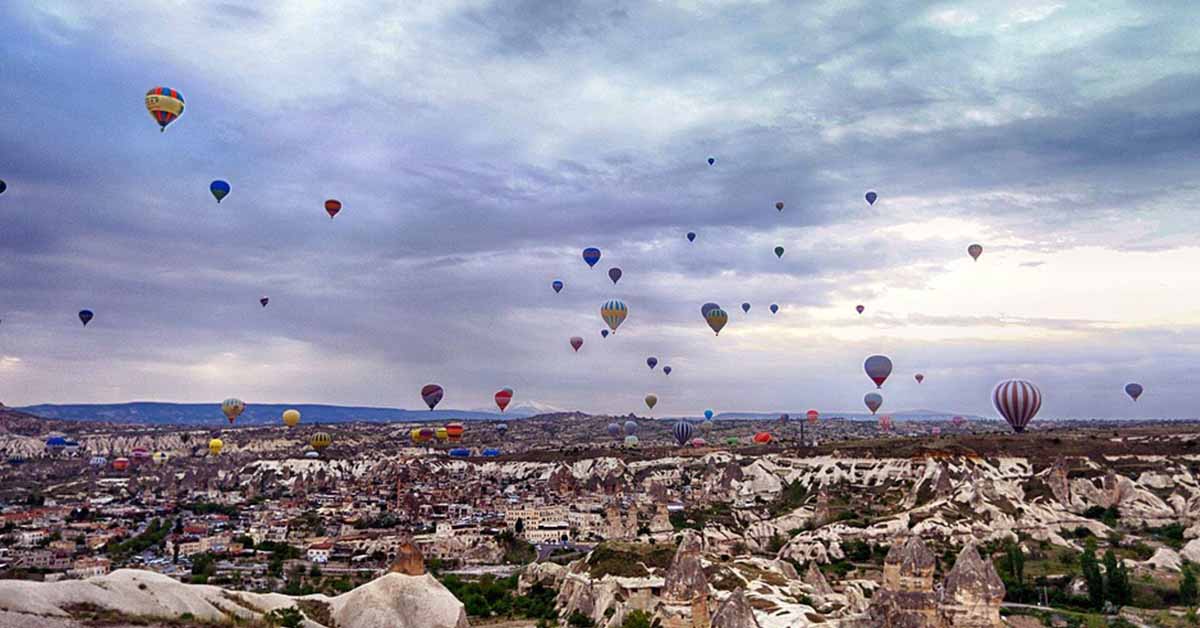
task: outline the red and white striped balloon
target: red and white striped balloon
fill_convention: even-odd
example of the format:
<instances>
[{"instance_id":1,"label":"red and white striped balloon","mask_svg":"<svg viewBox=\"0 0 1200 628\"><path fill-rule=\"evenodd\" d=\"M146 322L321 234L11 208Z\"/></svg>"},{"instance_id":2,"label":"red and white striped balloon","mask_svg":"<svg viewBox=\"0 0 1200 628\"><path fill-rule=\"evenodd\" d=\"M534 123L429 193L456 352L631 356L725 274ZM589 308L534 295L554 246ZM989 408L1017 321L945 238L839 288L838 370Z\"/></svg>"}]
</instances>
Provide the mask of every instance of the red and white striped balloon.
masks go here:
<instances>
[{"instance_id":1,"label":"red and white striped balloon","mask_svg":"<svg viewBox=\"0 0 1200 628\"><path fill-rule=\"evenodd\" d=\"M1002 417L1008 422L1015 432L1021 433L1038 412L1042 402L1042 396L1038 387L1028 380L1018 379L1011 379L998 382L992 394L993 404Z\"/></svg>"}]
</instances>

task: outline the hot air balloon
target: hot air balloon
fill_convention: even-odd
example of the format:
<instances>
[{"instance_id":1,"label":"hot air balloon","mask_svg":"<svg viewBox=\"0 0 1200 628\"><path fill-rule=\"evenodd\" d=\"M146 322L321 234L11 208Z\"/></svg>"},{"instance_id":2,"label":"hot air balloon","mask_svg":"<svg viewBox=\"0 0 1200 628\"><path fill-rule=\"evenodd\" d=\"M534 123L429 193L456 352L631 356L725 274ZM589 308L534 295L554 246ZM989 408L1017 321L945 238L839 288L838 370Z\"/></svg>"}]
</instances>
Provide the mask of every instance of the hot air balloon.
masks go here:
<instances>
[{"instance_id":1,"label":"hot air balloon","mask_svg":"<svg viewBox=\"0 0 1200 628\"><path fill-rule=\"evenodd\" d=\"M864 306L860 304L861 305L857 305L855 309L856 309L857 313L861 315L864 312L865 308Z\"/></svg>"},{"instance_id":2,"label":"hot air balloon","mask_svg":"<svg viewBox=\"0 0 1200 628\"><path fill-rule=\"evenodd\" d=\"M1137 383L1129 383L1124 388L1125 392L1136 402L1143 392L1143 386Z\"/></svg>"},{"instance_id":3,"label":"hot air balloon","mask_svg":"<svg viewBox=\"0 0 1200 628\"><path fill-rule=\"evenodd\" d=\"M424 434L422 429L418 428L415 428L410 431L410 438L413 443L420 443L425 442Z\"/></svg>"},{"instance_id":4,"label":"hot air balloon","mask_svg":"<svg viewBox=\"0 0 1200 628\"><path fill-rule=\"evenodd\" d=\"M614 438L618 438L622 436L622 426L616 422L612 422L607 425L606 430L610 437Z\"/></svg>"},{"instance_id":5,"label":"hot air balloon","mask_svg":"<svg viewBox=\"0 0 1200 628\"><path fill-rule=\"evenodd\" d=\"M648 408L652 410L657 403L658 399L656 395L652 394L647 394L644 399L644 401Z\"/></svg>"},{"instance_id":6,"label":"hot air balloon","mask_svg":"<svg viewBox=\"0 0 1200 628\"><path fill-rule=\"evenodd\" d=\"M978 243L969 245L968 250L969 255L975 260L979 258L983 251L983 247Z\"/></svg>"},{"instance_id":7,"label":"hot air balloon","mask_svg":"<svg viewBox=\"0 0 1200 628\"><path fill-rule=\"evenodd\" d=\"M954 416L951 421L956 428L960 428L966 423L966 419L962 416Z\"/></svg>"},{"instance_id":8,"label":"hot air balloon","mask_svg":"<svg viewBox=\"0 0 1200 628\"><path fill-rule=\"evenodd\" d=\"M705 419L710 420L712 419L714 415L714 411L710 409L706 409L703 413Z\"/></svg>"},{"instance_id":9,"label":"hot air balloon","mask_svg":"<svg viewBox=\"0 0 1200 628\"><path fill-rule=\"evenodd\" d=\"M215 180L210 183L210 192L217 199L218 204L228 195L231 190L231 187L229 183L223 180Z\"/></svg>"},{"instance_id":10,"label":"hot air balloon","mask_svg":"<svg viewBox=\"0 0 1200 628\"><path fill-rule=\"evenodd\" d=\"M304 451L304 457L307 459L316 459L320 457L320 453L312 450Z\"/></svg>"},{"instance_id":11,"label":"hot air balloon","mask_svg":"<svg viewBox=\"0 0 1200 628\"><path fill-rule=\"evenodd\" d=\"M772 303L769 307L770 310L772 314L776 314L778 312L779 308L778 304L776 304Z\"/></svg>"},{"instance_id":12,"label":"hot air balloon","mask_svg":"<svg viewBox=\"0 0 1200 628\"><path fill-rule=\"evenodd\" d=\"M309 440L309 444L312 449L319 452L330 446L332 442L332 438L330 434L322 431L313 434Z\"/></svg>"},{"instance_id":13,"label":"hot air balloon","mask_svg":"<svg viewBox=\"0 0 1200 628\"><path fill-rule=\"evenodd\" d=\"M777 258L781 258L784 254L785 250L783 246L775 246L774 251L777 256Z\"/></svg>"},{"instance_id":14,"label":"hot air balloon","mask_svg":"<svg viewBox=\"0 0 1200 628\"><path fill-rule=\"evenodd\" d=\"M460 422L450 422L445 427L450 442L460 442L465 434L465 426Z\"/></svg>"},{"instance_id":15,"label":"hot air balloon","mask_svg":"<svg viewBox=\"0 0 1200 628\"><path fill-rule=\"evenodd\" d=\"M646 363L648 367L652 370L656 367L658 363L658 358L651 356L646 359Z\"/></svg>"},{"instance_id":16,"label":"hot air balloon","mask_svg":"<svg viewBox=\"0 0 1200 628\"><path fill-rule=\"evenodd\" d=\"M269 298L265 296L259 299L261 306L265 308L268 304L269 302Z\"/></svg>"},{"instance_id":17,"label":"hot air balloon","mask_svg":"<svg viewBox=\"0 0 1200 628\"><path fill-rule=\"evenodd\" d=\"M892 362L888 357L881 355L872 355L867 358L864 364L864 369L869 378L880 388L892 371Z\"/></svg>"},{"instance_id":18,"label":"hot air balloon","mask_svg":"<svg viewBox=\"0 0 1200 628\"><path fill-rule=\"evenodd\" d=\"M6 191L7 187L7 185L4 180L0 180L0 194L2 194Z\"/></svg>"},{"instance_id":19,"label":"hot air balloon","mask_svg":"<svg viewBox=\"0 0 1200 628\"><path fill-rule=\"evenodd\" d=\"M748 313L749 312L751 308L751 304L747 302L745 302L741 305L741 309L742 308L744 313Z\"/></svg>"},{"instance_id":20,"label":"hot air balloon","mask_svg":"<svg viewBox=\"0 0 1200 628\"><path fill-rule=\"evenodd\" d=\"M94 314L91 310L87 309L83 309L78 312L78 316L83 325L85 326L94 318Z\"/></svg>"},{"instance_id":21,"label":"hot air balloon","mask_svg":"<svg viewBox=\"0 0 1200 628\"><path fill-rule=\"evenodd\" d=\"M666 364L662 370L665 375L669 375L672 371L672 367Z\"/></svg>"},{"instance_id":22,"label":"hot air balloon","mask_svg":"<svg viewBox=\"0 0 1200 628\"><path fill-rule=\"evenodd\" d=\"M497 457L501 455L501 450L494 448L486 448L481 451L483 457Z\"/></svg>"},{"instance_id":23,"label":"hot air balloon","mask_svg":"<svg viewBox=\"0 0 1200 628\"><path fill-rule=\"evenodd\" d=\"M513 398L514 392L511 388L506 387L495 393L494 398L496 404L502 413L503 413Z\"/></svg>"},{"instance_id":24,"label":"hot air balloon","mask_svg":"<svg viewBox=\"0 0 1200 628\"><path fill-rule=\"evenodd\" d=\"M715 164L715 158L711 156L707 158L707 164L711 166Z\"/></svg>"},{"instance_id":25,"label":"hot air balloon","mask_svg":"<svg viewBox=\"0 0 1200 628\"><path fill-rule=\"evenodd\" d=\"M700 423L700 431L706 434L711 432L715 426L712 420L706 419Z\"/></svg>"},{"instance_id":26,"label":"hot air balloon","mask_svg":"<svg viewBox=\"0 0 1200 628\"><path fill-rule=\"evenodd\" d=\"M784 202L780 201L779 201L775 203L775 208L781 212L784 208Z\"/></svg>"},{"instance_id":27,"label":"hot air balloon","mask_svg":"<svg viewBox=\"0 0 1200 628\"><path fill-rule=\"evenodd\" d=\"M683 446L694 437L695 430L692 424L685 421L679 421L672 427L672 434L677 444L681 447Z\"/></svg>"},{"instance_id":28,"label":"hot air balloon","mask_svg":"<svg viewBox=\"0 0 1200 628\"><path fill-rule=\"evenodd\" d=\"M918 384L922 383L925 377L922 373L918 373L913 376L915 380Z\"/></svg>"},{"instance_id":29,"label":"hot air balloon","mask_svg":"<svg viewBox=\"0 0 1200 628\"><path fill-rule=\"evenodd\" d=\"M636 421L630 420L626 420L623 425L623 429L626 436L631 436L636 434L638 430L638 425Z\"/></svg>"},{"instance_id":30,"label":"hot air balloon","mask_svg":"<svg viewBox=\"0 0 1200 628\"><path fill-rule=\"evenodd\" d=\"M610 300L603 304L600 310L602 318L614 334L617 329L624 321L628 314L628 308L624 302L619 300Z\"/></svg>"},{"instance_id":31,"label":"hot air balloon","mask_svg":"<svg viewBox=\"0 0 1200 628\"><path fill-rule=\"evenodd\" d=\"M49 454L56 455L62 452L66 447L67 443L67 439L60 435L55 435L50 437L45 441L44 446Z\"/></svg>"},{"instance_id":32,"label":"hot air balloon","mask_svg":"<svg viewBox=\"0 0 1200 628\"><path fill-rule=\"evenodd\" d=\"M89 466L96 468L104 467L107 463L107 459L102 456L92 456L89 461Z\"/></svg>"},{"instance_id":33,"label":"hot air balloon","mask_svg":"<svg viewBox=\"0 0 1200 628\"><path fill-rule=\"evenodd\" d=\"M583 344L583 338L578 336L574 336L569 339L569 343L576 352L580 349Z\"/></svg>"},{"instance_id":34,"label":"hot air balloon","mask_svg":"<svg viewBox=\"0 0 1200 628\"><path fill-rule=\"evenodd\" d=\"M703 317L707 317L709 312L716 309L720 309L719 305L711 302L707 302L701 306L701 312Z\"/></svg>"},{"instance_id":35,"label":"hot air balloon","mask_svg":"<svg viewBox=\"0 0 1200 628\"><path fill-rule=\"evenodd\" d=\"M342 209L342 203L335 199L330 199L325 201L324 206L326 211L332 220Z\"/></svg>"},{"instance_id":36,"label":"hot air balloon","mask_svg":"<svg viewBox=\"0 0 1200 628\"><path fill-rule=\"evenodd\" d=\"M244 402L236 398L228 398L221 403L221 410L231 424L244 412L245 408Z\"/></svg>"},{"instance_id":37,"label":"hot air balloon","mask_svg":"<svg viewBox=\"0 0 1200 628\"><path fill-rule=\"evenodd\" d=\"M434 429L434 437L440 442L444 442L449 439L449 435L448 430L444 427L439 427Z\"/></svg>"},{"instance_id":38,"label":"hot air balloon","mask_svg":"<svg viewBox=\"0 0 1200 628\"><path fill-rule=\"evenodd\" d=\"M1021 379L1011 379L999 382L992 393L993 404L1002 417L1007 421L1016 433L1022 433L1039 410L1042 402L1042 397L1039 389L1031 382Z\"/></svg>"},{"instance_id":39,"label":"hot air balloon","mask_svg":"<svg viewBox=\"0 0 1200 628\"><path fill-rule=\"evenodd\" d=\"M556 293L560 293L564 286L564 283L560 280L553 280L552 283L552 288Z\"/></svg>"},{"instance_id":40,"label":"hot air balloon","mask_svg":"<svg viewBox=\"0 0 1200 628\"><path fill-rule=\"evenodd\" d=\"M497 431L501 436L505 436L509 428L506 423L500 423L495 426Z\"/></svg>"},{"instance_id":41,"label":"hot air balloon","mask_svg":"<svg viewBox=\"0 0 1200 628\"><path fill-rule=\"evenodd\" d=\"M118 472L122 472L129 468L130 464L130 459L123 457L118 457L113 461L112 465L114 470Z\"/></svg>"},{"instance_id":42,"label":"hot air balloon","mask_svg":"<svg viewBox=\"0 0 1200 628\"><path fill-rule=\"evenodd\" d=\"M767 444L771 442L772 438L771 434L767 432L759 432L754 435L753 440L756 444Z\"/></svg>"},{"instance_id":43,"label":"hot air balloon","mask_svg":"<svg viewBox=\"0 0 1200 628\"><path fill-rule=\"evenodd\" d=\"M442 399L444 395L444 390L441 385L433 384L427 384L421 388L420 395L431 411Z\"/></svg>"},{"instance_id":44,"label":"hot air balloon","mask_svg":"<svg viewBox=\"0 0 1200 628\"><path fill-rule=\"evenodd\" d=\"M809 424L816 424L819 420L819 412L814 409L809 409L806 414L806 418Z\"/></svg>"},{"instance_id":45,"label":"hot air balloon","mask_svg":"<svg viewBox=\"0 0 1200 628\"><path fill-rule=\"evenodd\" d=\"M178 91L165 87L156 86L147 92L145 99L146 108L160 126L160 132L165 131L166 127L183 113L184 107L184 98Z\"/></svg>"},{"instance_id":46,"label":"hot air balloon","mask_svg":"<svg viewBox=\"0 0 1200 628\"><path fill-rule=\"evenodd\" d=\"M873 415L876 411L881 406L883 401L882 396L877 393L872 392L865 395L864 398L864 402Z\"/></svg>"},{"instance_id":47,"label":"hot air balloon","mask_svg":"<svg viewBox=\"0 0 1200 628\"><path fill-rule=\"evenodd\" d=\"M938 437L940 436L941 432L941 428L936 426L931 429L931 431L933 436Z\"/></svg>"},{"instance_id":48,"label":"hot air balloon","mask_svg":"<svg viewBox=\"0 0 1200 628\"><path fill-rule=\"evenodd\" d=\"M696 235L694 232L687 232L686 236L689 242L694 242Z\"/></svg>"},{"instance_id":49,"label":"hot air balloon","mask_svg":"<svg viewBox=\"0 0 1200 628\"><path fill-rule=\"evenodd\" d=\"M295 409L287 409L282 414L282 420L285 425L290 428L294 427L300 422L301 416L300 412Z\"/></svg>"},{"instance_id":50,"label":"hot air balloon","mask_svg":"<svg viewBox=\"0 0 1200 628\"><path fill-rule=\"evenodd\" d=\"M728 321L728 314L723 310L719 308L709 311L705 317L706 322L717 336L721 330L726 324Z\"/></svg>"},{"instance_id":51,"label":"hot air balloon","mask_svg":"<svg viewBox=\"0 0 1200 628\"><path fill-rule=\"evenodd\" d=\"M449 450L448 455L455 458L465 458L470 456L470 450L466 448L454 448Z\"/></svg>"},{"instance_id":52,"label":"hot air balloon","mask_svg":"<svg viewBox=\"0 0 1200 628\"><path fill-rule=\"evenodd\" d=\"M600 332L602 338L607 338L609 334L610 333L608 329L602 329Z\"/></svg>"},{"instance_id":53,"label":"hot air balloon","mask_svg":"<svg viewBox=\"0 0 1200 628\"><path fill-rule=\"evenodd\" d=\"M135 463L140 463L144 462L150 458L150 451L144 447L134 447L131 451L131 457Z\"/></svg>"},{"instance_id":54,"label":"hot air balloon","mask_svg":"<svg viewBox=\"0 0 1200 628\"><path fill-rule=\"evenodd\" d=\"M707 445L706 439L699 437L691 439L689 444L694 448L701 448Z\"/></svg>"},{"instance_id":55,"label":"hot air balloon","mask_svg":"<svg viewBox=\"0 0 1200 628\"><path fill-rule=\"evenodd\" d=\"M726 438L726 444L729 446L736 446L740 444L740 440L735 436L731 436Z\"/></svg>"},{"instance_id":56,"label":"hot air balloon","mask_svg":"<svg viewBox=\"0 0 1200 628\"><path fill-rule=\"evenodd\" d=\"M635 435L627 435L624 440L623 443L626 448L636 448L639 444L639 438Z\"/></svg>"},{"instance_id":57,"label":"hot air balloon","mask_svg":"<svg viewBox=\"0 0 1200 628\"><path fill-rule=\"evenodd\" d=\"M879 419L879 427L881 431L888 432L892 431L893 425L892 415L882 415Z\"/></svg>"},{"instance_id":58,"label":"hot air balloon","mask_svg":"<svg viewBox=\"0 0 1200 628\"><path fill-rule=\"evenodd\" d=\"M592 247L584 248L582 255L584 260L588 265L590 267L594 267L601 257L601 252L598 248Z\"/></svg>"},{"instance_id":59,"label":"hot air balloon","mask_svg":"<svg viewBox=\"0 0 1200 628\"><path fill-rule=\"evenodd\" d=\"M620 268L614 267L609 269L608 273L609 279L613 282L614 286L619 280L622 276L622 272Z\"/></svg>"},{"instance_id":60,"label":"hot air balloon","mask_svg":"<svg viewBox=\"0 0 1200 628\"><path fill-rule=\"evenodd\" d=\"M214 438L210 440L208 445L209 451L211 455L215 456L220 454L224 446L224 444L222 440L218 438Z\"/></svg>"},{"instance_id":61,"label":"hot air balloon","mask_svg":"<svg viewBox=\"0 0 1200 628\"><path fill-rule=\"evenodd\" d=\"M170 457L167 453L162 451L158 451L152 455L152 459L155 464L163 464L167 462Z\"/></svg>"},{"instance_id":62,"label":"hot air balloon","mask_svg":"<svg viewBox=\"0 0 1200 628\"><path fill-rule=\"evenodd\" d=\"M865 198L869 205L873 205L876 201L878 197L877 193L873 191L869 191L865 193Z\"/></svg>"}]
</instances>

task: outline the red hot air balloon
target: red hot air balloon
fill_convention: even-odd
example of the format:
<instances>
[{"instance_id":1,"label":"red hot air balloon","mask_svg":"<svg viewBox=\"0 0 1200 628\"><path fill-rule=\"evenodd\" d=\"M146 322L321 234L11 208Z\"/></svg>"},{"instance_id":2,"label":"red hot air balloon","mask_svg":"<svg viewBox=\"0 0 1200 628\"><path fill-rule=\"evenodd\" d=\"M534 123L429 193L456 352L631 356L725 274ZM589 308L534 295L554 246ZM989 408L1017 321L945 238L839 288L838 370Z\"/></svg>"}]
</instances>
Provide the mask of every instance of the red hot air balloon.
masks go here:
<instances>
[{"instance_id":1,"label":"red hot air balloon","mask_svg":"<svg viewBox=\"0 0 1200 628\"><path fill-rule=\"evenodd\" d=\"M1028 424L1038 412L1042 403L1042 397L1039 389L1031 381L1019 379L1010 379L998 383L994 389L992 395L993 404L1002 417L1006 420L1015 432L1020 433L1024 432Z\"/></svg>"},{"instance_id":2,"label":"red hot air balloon","mask_svg":"<svg viewBox=\"0 0 1200 628\"><path fill-rule=\"evenodd\" d=\"M583 338L578 336L572 336L569 340L571 346L576 352L580 349L583 344Z\"/></svg>"},{"instance_id":3,"label":"red hot air balloon","mask_svg":"<svg viewBox=\"0 0 1200 628\"><path fill-rule=\"evenodd\" d=\"M753 440L756 444L767 444L771 442L772 438L771 434L767 432L759 432L754 435Z\"/></svg>"},{"instance_id":4,"label":"red hot air balloon","mask_svg":"<svg viewBox=\"0 0 1200 628\"><path fill-rule=\"evenodd\" d=\"M806 414L807 421L811 424L815 425L819 420L819 412L814 409L810 409Z\"/></svg>"},{"instance_id":5,"label":"red hot air balloon","mask_svg":"<svg viewBox=\"0 0 1200 628\"><path fill-rule=\"evenodd\" d=\"M893 421L891 415L882 415L879 419L879 430L886 432L890 432L893 427Z\"/></svg>"},{"instance_id":6,"label":"red hot air balloon","mask_svg":"<svg viewBox=\"0 0 1200 628\"><path fill-rule=\"evenodd\" d=\"M427 384L421 388L420 394L422 398L432 412L435 407L442 399L444 395L444 390L442 386L435 384Z\"/></svg>"},{"instance_id":7,"label":"red hot air balloon","mask_svg":"<svg viewBox=\"0 0 1200 628\"><path fill-rule=\"evenodd\" d=\"M502 413L503 413L513 398L514 392L511 388L503 388L494 395L495 402Z\"/></svg>"},{"instance_id":8,"label":"red hot air balloon","mask_svg":"<svg viewBox=\"0 0 1200 628\"><path fill-rule=\"evenodd\" d=\"M129 468L130 464L130 459L123 457L119 457L113 461L112 465L114 469L119 472L122 472Z\"/></svg>"},{"instance_id":9,"label":"red hot air balloon","mask_svg":"<svg viewBox=\"0 0 1200 628\"><path fill-rule=\"evenodd\" d=\"M333 199L325 200L324 206L326 211L332 219L339 213L342 207L342 203L340 201Z\"/></svg>"}]
</instances>

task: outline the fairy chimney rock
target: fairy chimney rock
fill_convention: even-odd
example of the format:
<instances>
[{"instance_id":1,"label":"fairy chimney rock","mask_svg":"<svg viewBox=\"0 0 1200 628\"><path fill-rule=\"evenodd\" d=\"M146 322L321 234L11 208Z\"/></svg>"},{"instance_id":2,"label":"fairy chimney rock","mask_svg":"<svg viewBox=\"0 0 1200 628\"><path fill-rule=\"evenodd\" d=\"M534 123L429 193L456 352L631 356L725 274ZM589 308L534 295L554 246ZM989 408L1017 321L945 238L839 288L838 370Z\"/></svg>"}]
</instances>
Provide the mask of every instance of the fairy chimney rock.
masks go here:
<instances>
[{"instance_id":1,"label":"fairy chimney rock","mask_svg":"<svg viewBox=\"0 0 1200 628\"><path fill-rule=\"evenodd\" d=\"M753 610L746 598L742 589L738 588L721 604L712 619L711 628L762 628L753 614Z\"/></svg>"},{"instance_id":2,"label":"fairy chimney rock","mask_svg":"<svg viewBox=\"0 0 1200 628\"><path fill-rule=\"evenodd\" d=\"M398 573L411 576L419 576L425 574L424 560L421 552L409 539L401 542L397 548L396 557L389 569L389 573Z\"/></svg>"},{"instance_id":3,"label":"fairy chimney rock","mask_svg":"<svg viewBox=\"0 0 1200 628\"><path fill-rule=\"evenodd\" d=\"M990 561L984 560L977 551L974 542L967 544L959 554L953 567L946 576L942 593L942 612L948 624L957 628L998 628L1003 626L1000 616L1000 606L1007 590Z\"/></svg>"},{"instance_id":4,"label":"fairy chimney rock","mask_svg":"<svg viewBox=\"0 0 1200 628\"><path fill-rule=\"evenodd\" d=\"M822 596L835 593L823 574L817 567L815 562L810 562L803 579L804 583L812 587L815 595Z\"/></svg>"}]
</instances>

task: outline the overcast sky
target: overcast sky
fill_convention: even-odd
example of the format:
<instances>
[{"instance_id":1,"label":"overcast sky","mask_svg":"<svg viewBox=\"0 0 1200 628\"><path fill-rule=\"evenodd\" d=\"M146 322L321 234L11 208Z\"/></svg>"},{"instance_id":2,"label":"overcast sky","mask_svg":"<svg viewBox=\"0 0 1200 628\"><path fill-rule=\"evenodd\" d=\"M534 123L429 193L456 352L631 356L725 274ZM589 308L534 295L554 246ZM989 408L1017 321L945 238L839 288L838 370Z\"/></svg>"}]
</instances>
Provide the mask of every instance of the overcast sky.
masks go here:
<instances>
[{"instance_id":1,"label":"overcast sky","mask_svg":"<svg viewBox=\"0 0 1200 628\"><path fill-rule=\"evenodd\" d=\"M599 412L644 412L643 395L658 394L657 412L862 410L865 356L887 353L897 368L883 390L885 410L929 408L994 416L988 391L1002 377L1028 377L1044 391L1043 417L1193 416L1200 355L1200 98L1200 7L1192 2L632 2L452 1L422 2L28 2L0 4L0 213L0 401L10 405L138 400L304 402L420 407L420 385L441 382L447 408L486 408L499 387L514 387L515 402ZM179 90L187 101L183 116L162 133L144 107L145 91L159 84ZM631 313L616 335L602 340L599 306L610 297L625 300ZM731 321L717 338L698 311L706 300L723 304ZM231 181L232 193L218 206L207 189L217 177ZM588 269L579 253L587 245L603 249L601 263ZM1121 390L1131 380L1147 388L1136 405ZM669 377L645 367L650 354L675 369ZM322 208L326 197L345 203L332 222ZM75 316L82 307L97 313L86 329ZM977 263L965 251L974 241L985 247ZM613 265L625 271L616 287L606 277ZM567 343L573 334L586 339L577 355Z\"/></svg>"}]
</instances>

